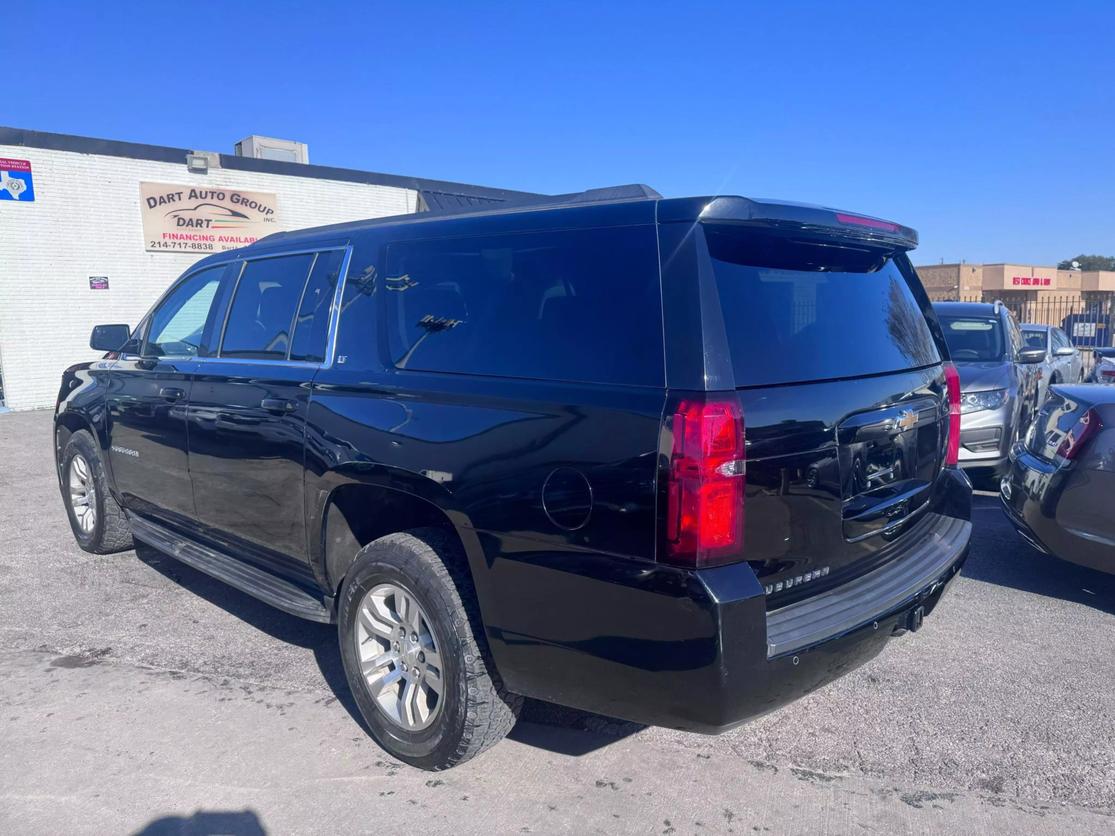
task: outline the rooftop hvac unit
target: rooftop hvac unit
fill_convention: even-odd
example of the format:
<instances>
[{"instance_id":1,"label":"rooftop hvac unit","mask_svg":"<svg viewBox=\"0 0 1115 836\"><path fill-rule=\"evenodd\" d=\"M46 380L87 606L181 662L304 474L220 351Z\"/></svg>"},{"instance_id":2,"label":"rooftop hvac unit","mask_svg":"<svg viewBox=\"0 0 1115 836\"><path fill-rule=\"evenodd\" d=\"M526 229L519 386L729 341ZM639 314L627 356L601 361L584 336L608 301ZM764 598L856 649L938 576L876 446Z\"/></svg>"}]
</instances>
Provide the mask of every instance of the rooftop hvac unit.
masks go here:
<instances>
[{"instance_id":1,"label":"rooftop hvac unit","mask_svg":"<svg viewBox=\"0 0 1115 836\"><path fill-rule=\"evenodd\" d=\"M305 143L288 140L252 135L236 143L234 152L239 156L305 164L309 164L308 147Z\"/></svg>"}]
</instances>

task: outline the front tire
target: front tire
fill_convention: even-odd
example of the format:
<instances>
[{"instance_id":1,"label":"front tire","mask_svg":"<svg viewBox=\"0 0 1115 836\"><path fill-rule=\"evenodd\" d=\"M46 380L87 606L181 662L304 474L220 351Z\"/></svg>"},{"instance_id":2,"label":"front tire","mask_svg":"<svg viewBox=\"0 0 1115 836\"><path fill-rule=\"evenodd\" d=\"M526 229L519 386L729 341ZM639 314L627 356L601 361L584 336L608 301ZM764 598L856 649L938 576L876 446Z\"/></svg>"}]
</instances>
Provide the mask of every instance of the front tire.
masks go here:
<instances>
[{"instance_id":1,"label":"front tire","mask_svg":"<svg viewBox=\"0 0 1115 836\"><path fill-rule=\"evenodd\" d=\"M341 654L350 688L374 739L395 758L419 768L438 771L465 762L501 740L512 729L523 700L506 692L490 659L465 559L453 539L442 530L426 528L388 535L363 548L346 577L340 595L338 625Z\"/></svg>"},{"instance_id":2,"label":"front tire","mask_svg":"<svg viewBox=\"0 0 1115 836\"><path fill-rule=\"evenodd\" d=\"M80 548L93 554L108 554L133 548L132 533L123 511L110 492L101 455L93 437L88 431L80 430L72 434L63 452L61 472L61 488L73 534Z\"/></svg>"}]
</instances>

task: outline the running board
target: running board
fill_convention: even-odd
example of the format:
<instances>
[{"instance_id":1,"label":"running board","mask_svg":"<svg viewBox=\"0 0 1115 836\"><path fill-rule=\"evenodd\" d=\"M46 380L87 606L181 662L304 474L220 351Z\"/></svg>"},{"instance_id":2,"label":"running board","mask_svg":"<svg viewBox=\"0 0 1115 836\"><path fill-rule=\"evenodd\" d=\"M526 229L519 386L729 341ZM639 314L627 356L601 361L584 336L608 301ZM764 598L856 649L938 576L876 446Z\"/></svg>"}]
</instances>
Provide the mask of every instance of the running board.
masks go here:
<instances>
[{"instance_id":1,"label":"running board","mask_svg":"<svg viewBox=\"0 0 1115 836\"><path fill-rule=\"evenodd\" d=\"M332 610L321 597L317 597L299 585L226 554L186 539L167 528L132 514L128 516L134 538L149 545L170 556L239 590L283 611L302 618L328 624L333 621Z\"/></svg>"}]
</instances>

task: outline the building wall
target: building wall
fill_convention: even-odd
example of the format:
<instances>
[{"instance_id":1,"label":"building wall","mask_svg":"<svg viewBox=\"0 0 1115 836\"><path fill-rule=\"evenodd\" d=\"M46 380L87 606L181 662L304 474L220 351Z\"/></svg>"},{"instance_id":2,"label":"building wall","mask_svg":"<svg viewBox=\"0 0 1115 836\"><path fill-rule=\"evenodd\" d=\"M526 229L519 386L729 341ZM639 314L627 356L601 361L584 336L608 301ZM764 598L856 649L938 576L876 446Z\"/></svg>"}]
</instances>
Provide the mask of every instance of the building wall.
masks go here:
<instances>
[{"instance_id":1,"label":"building wall","mask_svg":"<svg viewBox=\"0 0 1115 836\"><path fill-rule=\"evenodd\" d=\"M932 298L957 298L966 299L979 296L982 292L983 280L983 265L959 264L941 264L916 267L916 270L924 286Z\"/></svg>"},{"instance_id":2,"label":"building wall","mask_svg":"<svg viewBox=\"0 0 1115 836\"><path fill-rule=\"evenodd\" d=\"M0 157L31 160L34 179L35 202L0 201L0 364L6 404L14 410L53 406L62 370L73 363L98 357L87 346L92 325L119 321L135 325L161 293L202 254L145 251L140 212L139 181L276 193L279 219L276 231L416 211L418 192L402 188L224 169L210 169L208 174L189 174L186 165L61 151L0 145ZM89 276L108 276L109 290L90 290Z\"/></svg>"},{"instance_id":3,"label":"building wall","mask_svg":"<svg viewBox=\"0 0 1115 836\"><path fill-rule=\"evenodd\" d=\"M917 271L928 292L935 298L942 298L947 295L953 298L972 299L982 297L987 301L999 298L1039 299L1054 296L1080 300L1083 292L1096 291L1115 292L1115 271L1075 271L1046 266L1000 263L996 264L946 264L917 266Z\"/></svg>"}]
</instances>

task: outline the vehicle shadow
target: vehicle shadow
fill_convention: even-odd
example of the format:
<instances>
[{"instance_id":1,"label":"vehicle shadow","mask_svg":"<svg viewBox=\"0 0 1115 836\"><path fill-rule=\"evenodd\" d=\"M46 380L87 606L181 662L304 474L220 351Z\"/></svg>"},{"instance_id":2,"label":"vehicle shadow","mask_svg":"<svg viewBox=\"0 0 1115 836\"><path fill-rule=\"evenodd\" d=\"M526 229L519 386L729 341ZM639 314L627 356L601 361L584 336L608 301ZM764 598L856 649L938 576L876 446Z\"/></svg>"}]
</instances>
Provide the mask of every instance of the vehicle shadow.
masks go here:
<instances>
[{"instance_id":1,"label":"vehicle shadow","mask_svg":"<svg viewBox=\"0 0 1115 836\"><path fill-rule=\"evenodd\" d=\"M973 529L970 553L962 572L965 577L1088 606L1109 614L1115 614L1115 576L1077 565L1042 553L1024 541L1015 531L999 507L998 498L976 497L973 506Z\"/></svg>"},{"instance_id":2,"label":"vehicle shadow","mask_svg":"<svg viewBox=\"0 0 1115 836\"><path fill-rule=\"evenodd\" d=\"M337 701L367 734L368 729L350 692L340 653L335 626L313 622L287 614L173 558L146 544L136 543L136 554L142 562L180 586L275 639L311 650L324 680ZM528 699L525 703L519 722L509 737L521 743L556 753L577 756L589 753L642 730L645 726Z\"/></svg>"},{"instance_id":3,"label":"vehicle shadow","mask_svg":"<svg viewBox=\"0 0 1115 836\"><path fill-rule=\"evenodd\" d=\"M255 811L248 809L241 811L214 811L199 810L189 816L164 816L151 821L141 829L134 832L133 836L219 836L265 836L266 831Z\"/></svg>"},{"instance_id":4,"label":"vehicle shadow","mask_svg":"<svg viewBox=\"0 0 1115 836\"><path fill-rule=\"evenodd\" d=\"M338 647L336 626L306 620L283 612L190 566L175 559L146 544L136 543L136 553L139 559L175 583L264 633L278 640L311 650L316 664L333 695L355 721L368 732L349 690Z\"/></svg>"}]
</instances>

